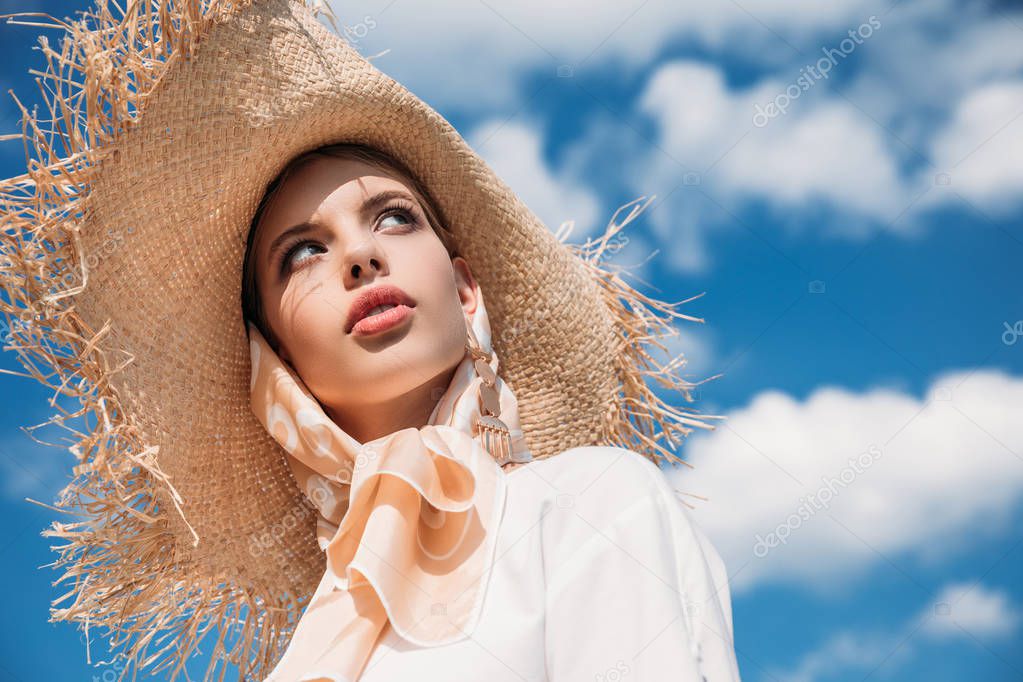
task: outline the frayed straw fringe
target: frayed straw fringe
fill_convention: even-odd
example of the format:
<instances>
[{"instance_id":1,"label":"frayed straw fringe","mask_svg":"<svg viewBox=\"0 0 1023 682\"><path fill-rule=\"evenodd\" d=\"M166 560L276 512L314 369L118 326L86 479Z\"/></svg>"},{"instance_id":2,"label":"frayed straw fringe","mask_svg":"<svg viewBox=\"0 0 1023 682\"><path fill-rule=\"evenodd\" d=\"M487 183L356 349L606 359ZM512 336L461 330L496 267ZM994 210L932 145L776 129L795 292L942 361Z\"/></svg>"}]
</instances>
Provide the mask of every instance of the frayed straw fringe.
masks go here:
<instances>
[{"instance_id":1,"label":"frayed straw fringe","mask_svg":"<svg viewBox=\"0 0 1023 682\"><path fill-rule=\"evenodd\" d=\"M628 267L603 262L604 254L619 251L620 243L612 239L644 211L657 196L638 198L619 207L610 220L603 234L582 244L566 244L586 266L592 278L599 283L606 305L614 316L619 349L615 359L621 392L605 417L604 442L635 450L657 463L683 464L694 467L674 452L684 437L692 432L692 427L714 430L715 426L703 420L724 419L723 415L704 415L668 404L659 397L647 381L651 378L663 387L683 394L688 402L693 402L691 390L722 375L716 375L695 383L678 376L676 371L687 363L682 353L662 364L648 353L648 343L668 354L668 350L659 339L678 335L671 318L700 322L705 320L677 312L675 308L698 298L703 294L675 303L669 303L645 296L621 278L621 274L628 274ZM555 234L563 244L575 225L570 221L563 224ZM619 221L619 215L626 209L632 210ZM702 499L699 495L684 493Z\"/></svg>"},{"instance_id":2,"label":"frayed straw fringe","mask_svg":"<svg viewBox=\"0 0 1023 682\"><path fill-rule=\"evenodd\" d=\"M219 633L204 680L225 679L221 660L237 664L240 679L262 679L279 657L301 608L293 599L266 604L252 590L215 581L198 582L190 564L177 560L168 524L169 510L158 505L159 494L169 499L188 528L178 492L157 463L158 448L146 444L134 420L124 413L110 379L133 359L102 345L111 328L91 329L76 312L73 300L87 286L88 268L78 237L92 173L109 148L143 113L148 98L171 65L194 50L214 26L250 4L254 0L127 0L126 10L112 0L99 0L77 20L67 21L36 12L0 15L7 23L64 30L59 52L41 35L37 40L46 61L46 72L33 71L44 100L44 112L28 111L10 90L22 114L20 134L3 135L0 140L23 140L27 172L0 184L0 298L4 347L16 353L27 373L5 372L37 380L55 393L49 403L59 411L46 424L58 424L75 437L69 448L78 461L55 506L28 500L77 519L55 522L41 535L66 540L51 566L65 570L55 584L70 583L68 590L52 602L50 622L78 622L84 632L90 664L89 628L106 627L115 664L123 666L119 679L163 672L166 680L188 675L185 664L212 627ZM336 28L335 17L323 0L303 0L316 15L325 14ZM77 399L81 408L69 413L57 403L59 396ZM82 419L88 429L82 432L65 422ZM234 646L224 640L230 632Z\"/></svg>"},{"instance_id":3,"label":"frayed straw fringe","mask_svg":"<svg viewBox=\"0 0 1023 682\"><path fill-rule=\"evenodd\" d=\"M68 448L79 461L55 506L29 500L80 520L56 521L41 535L65 540L52 567L65 569L55 584L72 583L52 604L50 622L79 622L86 636L89 662L89 628L106 627L115 661L123 665L119 679L161 673L172 681L184 672L186 662L212 628L219 632L204 679L224 680L223 660L238 665L240 679L261 679L277 661L302 607L291 598L267 604L249 588L195 577L191 565L177 559L168 522L170 511L157 505L162 494L186 523L179 494L157 463L158 448L147 444L137 423L125 413L110 380L133 359L102 345L111 328L91 329L76 312L73 300L87 285L88 267L77 237L93 171L116 139L143 114L147 99L170 66L193 51L213 27L254 0L129 0L124 11L112 0L100 0L78 20L66 22L41 12L0 15L11 23L65 30L59 52L42 35L38 40L48 68L36 74L47 112L28 111L10 90L22 114L22 133L1 138L24 141L27 172L0 183L0 282L5 348L15 352L28 373L9 373L34 379L55 392L49 403L59 411L46 423L62 425L75 439ZM619 324L621 403L606 415L606 441L683 462L657 442L662 435L672 448L694 426L713 429L690 413L665 405L644 381L647 376L686 394L695 385L673 376L678 358L661 367L642 347L672 333L667 315L698 320L672 311L674 307L642 296L599 260L615 233L637 216L642 206L618 224L613 217L606 234L594 243L570 246L590 268ZM323 0L302 0L317 14L326 14L336 30L335 17ZM77 400L81 408L69 413L57 403L59 395ZM65 422L82 418L89 429L81 432ZM11 17L44 17L51 22L11 21Z\"/></svg>"}]
</instances>

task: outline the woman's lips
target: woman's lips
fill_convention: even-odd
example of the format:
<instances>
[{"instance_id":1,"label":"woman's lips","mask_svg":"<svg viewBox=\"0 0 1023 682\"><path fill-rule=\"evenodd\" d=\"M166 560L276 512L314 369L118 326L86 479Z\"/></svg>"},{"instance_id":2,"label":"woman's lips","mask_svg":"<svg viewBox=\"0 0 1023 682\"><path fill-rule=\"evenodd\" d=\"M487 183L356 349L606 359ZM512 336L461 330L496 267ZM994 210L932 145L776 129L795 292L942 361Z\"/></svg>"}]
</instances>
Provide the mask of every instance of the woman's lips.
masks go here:
<instances>
[{"instance_id":1,"label":"woman's lips","mask_svg":"<svg viewBox=\"0 0 1023 682\"><path fill-rule=\"evenodd\" d=\"M404 305L411 308L416 307L416 302L402 289L395 285L385 283L368 288L364 288L355 299L349 308L345 325L345 331L349 334L353 332L355 324L363 318L368 316L370 312L383 305Z\"/></svg>"},{"instance_id":2,"label":"woman's lips","mask_svg":"<svg viewBox=\"0 0 1023 682\"><path fill-rule=\"evenodd\" d=\"M394 307L380 313L362 318L352 327L351 334L363 336L379 333L397 326L411 318L415 309L403 304L399 304Z\"/></svg>"}]
</instances>

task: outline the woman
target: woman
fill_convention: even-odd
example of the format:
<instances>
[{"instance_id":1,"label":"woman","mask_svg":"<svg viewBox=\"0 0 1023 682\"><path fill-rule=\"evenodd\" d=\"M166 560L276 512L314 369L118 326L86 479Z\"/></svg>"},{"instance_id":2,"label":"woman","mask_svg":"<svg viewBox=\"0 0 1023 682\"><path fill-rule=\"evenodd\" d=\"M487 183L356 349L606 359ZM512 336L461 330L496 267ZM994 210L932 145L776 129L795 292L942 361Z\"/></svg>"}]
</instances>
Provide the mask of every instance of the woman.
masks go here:
<instances>
[{"instance_id":1,"label":"woman","mask_svg":"<svg viewBox=\"0 0 1023 682\"><path fill-rule=\"evenodd\" d=\"M491 329L468 261L455 253L425 190L397 160L365 146L341 144L301 154L288 164L265 195L249 234L243 290L246 317L255 323L259 361L253 363L253 410L289 452L296 479L320 508L319 537L330 565L287 650L268 680L531 679L737 680L726 575L721 560L699 530L691 524L655 466L629 449L590 447L533 463L521 434L514 394L500 381L501 415L510 425L514 452L493 486L479 475L470 512L455 514L420 505L417 490L384 477L377 492L364 493L354 512L348 488L369 488L368 473L345 470L346 455L367 447L423 460L432 454L388 435L450 421L436 412L464 394L460 408L469 413L476 397L464 381L476 367L466 345L467 329L474 329L489 354ZM364 520L338 534L343 515L372 516L385 506L405 509L401 522ZM341 546L359 542L375 547L367 552L400 575L387 585L385 573ZM474 468L494 468L489 460L478 461L464 441L452 440L452 456ZM396 603L420 600L425 608L445 604L438 618L430 611L403 613ZM296 425L303 410L306 422L324 428L304 443ZM479 534L465 533L464 519L473 516L486 528ZM279 398L296 385L304 386L294 404ZM348 486L327 483L330 472L339 470ZM420 540L418 551L396 540L404 535ZM287 389L270 385L275 368ZM469 576L455 575L476 558ZM287 406L273 418L267 405ZM392 463L387 473L408 475ZM470 432L468 418L453 422ZM458 562L435 559L459 555ZM456 607L469 617L454 618Z\"/></svg>"},{"instance_id":2,"label":"woman","mask_svg":"<svg viewBox=\"0 0 1023 682\"><path fill-rule=\"evenodd\" d=\"M119 5L101 0L77 22L52 21L65 32L59 54L46 41L45 106L22 110L27 172L0 183L0 308L9 319L12 345L32 377L82 405L51 420L74 418L75 477L54 505L75 518L43 533L61 539L56 562L71 585L54 603L51 619L107 630L125 671L178 676L208 633L216 632L206 679L224 662L237 665L239 677L278 680L737 680L727 577L721 559L676 498L655 463L683 461L673 452L692 427L711 428L700 416L666 403L651 388L650 379L691 399L677 360L659 364L647 350L673 331L670 318L693 319L636 291L601 259L617 233L649 204L635 205L592 243L569 245L532 213L445 119L316 20L320 0L167 0Z\"/></svg>"}]
</instances>

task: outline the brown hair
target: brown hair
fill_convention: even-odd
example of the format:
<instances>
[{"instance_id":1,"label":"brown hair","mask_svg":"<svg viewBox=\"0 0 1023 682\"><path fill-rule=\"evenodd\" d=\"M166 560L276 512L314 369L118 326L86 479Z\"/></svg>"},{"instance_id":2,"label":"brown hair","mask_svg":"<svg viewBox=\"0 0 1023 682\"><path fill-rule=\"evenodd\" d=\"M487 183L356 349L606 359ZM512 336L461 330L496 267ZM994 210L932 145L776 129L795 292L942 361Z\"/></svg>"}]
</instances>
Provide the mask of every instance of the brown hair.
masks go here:
<instances>
[{"instance_id":1,"label":"brown hair","mask_svg":"<svg viewBox=\"0 0 1023 682\"><path fill-rule=\"evenodd\" d=\"M422 207L428 221L452 259L458 255L451 232L447 228L446 223L425 187L401 161L378 149L361 143L333 143L302 153L291 159L273 180L269 183L251 222L248 233L243 267L241 300L244 319L253 323L274 350L279 351L278 341L273 334L266 319L256 279L254 251L255 239L263 215L270 202L283 186L286 180L298 167L315 158L334 158L358 160L395 175L407 185Z\"/></svg>"}]
</instances>

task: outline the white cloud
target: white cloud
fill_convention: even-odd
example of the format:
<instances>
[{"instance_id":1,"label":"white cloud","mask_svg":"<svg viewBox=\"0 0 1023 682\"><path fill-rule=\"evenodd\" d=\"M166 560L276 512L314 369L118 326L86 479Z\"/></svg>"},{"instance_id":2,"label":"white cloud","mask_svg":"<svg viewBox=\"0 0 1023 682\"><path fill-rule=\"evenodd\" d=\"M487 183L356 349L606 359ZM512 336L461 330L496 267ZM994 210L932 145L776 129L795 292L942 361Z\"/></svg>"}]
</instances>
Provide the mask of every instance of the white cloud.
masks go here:
<instances>
[{"instance_id":1,"label":"white cloud","mask_svg":"<svg viewBox=\"0 0 1023 682\"><path fill-rule=\"evenodd\" d=\"M586 236L594 234L598 226L599 203L592 192L550 169L543 158L540 133L518 122L492 120L479 125L467 136L467 140L492 168L554 233L564 221L575 220L575 227L569 236L572 242L583 242Z\"/></svg>"},{"instance_id":2,"label":"white cloud","mask_svg":"<svg viewBox=\"0 0 1023 682\"><path fill-rule=\"evenodd\" d=\"M957 583L945 586L933 603L923 610L920 617L926 619L922 628L931 635L943 637L951 636L958 637L964 636L964 631L976 637L1002 637L1014 632L1020 620L1020 613L1011 603L1008 596L1003 592L989 589L982 585L967 583Z\"/></svg>"},{"instance_id":3,"label":"white cloud","mask_svg":"<svg viewBox=\"0 0 1023 682\"><path fill-rule=\"evenodd\" d=\"M783 682L813 682L847 673L851 670L869 670L887 661L891 665L897 665L909 658L912 650L905 646L896 648L891 637L876 633L843 631L831 636L819 647L804 655L791 670L780 670L772 671L771 678Z\"/></svg>"},{"instance_id":4,"label":"white cloud","mask_svg":"<svg viewBox=\"0 0 1023 682\"><path fill-rule=\"evenodd\" d=\"M785 40L798 41L818 32L838 30L861 21L862 6L853 0L822 3L811 0L745 0L741 5L730 3L704 3L652 0L625 3L597 3L575 0L552 3L541 0L524 0L514 3L434 2L427 11L411 11L408 6L388 0L357 0L331 3L341 25L365 55L391 50L374 64L437 106L455 106L462 110L485 111L514 104L519 99L518 80L525 73L538 70L553 74L558 65L612 60L634 66L646 64L672 39L756 56L757 60L780 59L791 52Z\"/></svg>"},{"instance_id":5,"label":"white cloud","mask_svg":"<svg viewBox=\"0 0 1023 682\"><path fill-rule=\"evenodd\" d=\"M884 25L878 39L857 55L863 62L862 68L852 83L843 89L847 97L896 136L894 147L916 161L926 160L935 125L947 120L965 96L979 86L989 83L1019 78L1023 63L1023 41L1019 40L1020 15L1012 16L1008 7L994 13L983 3L968 4L949 0L921 2L897 3L883 18ZM954 16L955 30L941 30L950 18Z\"/></svg>"},{"instance_id":6,"label":"white cloud","mask_svg":"<svg viewBox=\"0 0 1023 682\"><path fill-rule=\"evenodd\" d=\"M856 630L836 632L801 658L790 670L771 670L771 677L782 682L810 682L837 677L846 677L853 671L875 671L883 665L887 677L918 655L921 645L944 645L949 637L984 639L1012 635L1019 620L1019 613L1011 604L1006 594L978 583L972 584L960 583L945 586L935 600L922 609L916 617L907 619L889 632Z\"/></svg>"},{"instance_id":7,"label":"white cloud","mask_svg":"<svg viewBox=\"0 0 1023 682\"><path fill-rule=\"evenodd\" d=\"M639 109L658 120L662 146L684 163L705 174L700 183L730 197L752 195L783 206L802 205L817 199L830 202L845 210L885 216L897 205L900 184L894 160L875 127L845 104L829 101L821 103L809 96L806 101L794 100L790 110L759 127L752 122L758 106L773 101L788 85L779 81L765 81L748 90L730 91L725 84L723 73L716 67L685 61L665 64L653 75L641 98Z\"/></svg>"},{"instance_id":8,"label":"white cloud","mask_svg":"<svg viewBox=\"0 0 1023 682\"><path fill-rule=\"evenodd\" d=\"M706 243L712 231L736 228L744 207L767 207L785 228L808 225L827 235L862 239L883 228L892 234L915 238L926 226L925 209L954 198L953 190L981 208L995 211L1019 207L1022 166L1015 162L1023 148L1023 78L1023 45L1010 18L978 6L956 12L957 31L946 37L950 3L909 2L888 10L878 5L859 10L860 20L877 12L876 29L855 48L857 64L837 62L828 78L816 78L789 101L786 113L753 122L757 111L787 95L828 47L841 46L841 34L808 37L800 54L773 69L773 74L743 87L729 84L722 67L684 59L661 64L650 74L632 112L653 120L655 137L631 146L633 158L614 181L627 183L635 192L657 193L663 203L652 215L652 233L668 246L664 261L673 270L701 275L713 262ZM622 136L632 137L632 118L596 126L573 144L573 154L596 157L616 125ZM935 185L936 173L945 171L952 177L950 186ZM835 93L837 73L850 77L839 86L844 96Z\"/></svg>"},{"instance_id":9,"label":"white cloud","mask_svg":"<svg viewBox=\"0 0 1023 682\"><path fill-rule=\"evenodd\" d=\"M940 172L947 173L949 183L946 187L987 208L996 211L1018 206L1023 185L1023 80L997 82L979 87L967 95L960 103L950 124L938 135L933 144L933 159ZM948 200L947 191L934 195Z\"/></svg>"},{"instance_id":10,"label":"white cloud","mask_svg":"<svg viewBox=\"0 0 1023 682\"><path fill-rule=\"evenodd\" d=\"M713 433L696 432L688 446L694 468L670 471L676 488L708 496L711 501L699 504L694 514L715 542L735 576L733 586L738 592L766 582L784 582L833 591L839 582L853 580L887 559L903 563L907 556L936 560L974 540L1007 528L1007 512L1023 495L1023 425L1017 417L1023 407L1023 379L992 370L952 372L936 377L924 399L885 387L858 393L831 387L820 388L801 401L777 390L756 395L747 407L731 412Z\"/></svg>"},{"instance_id":11,"label":"white cloud","mask_svg":"<svg viewBox=\"0 0 1023 682\"><path fill-rule=\"evenodd\" d=\"M894 235L917 236L928 224L923 211L961 195L985 211L1018 207L1023 117L999 132L1016 112L1022 82L1023 42L1018 40L1019 11L928 0L816 3L809 0L753 1L712 5L655 0L625 6L575 1L553 5L530 0L512 5L441 2L425 13L404 11L400 3L363 1L336 8L364 54L391 50L374 63L442 111L449 109L466 121L480 120L476 140L508 121L484 153L550 226L570 217L589 223L575 234L592 233L604 221L590 187L614 187L616 195L659 195L646 236L666 246L659 262L674 271L701 275L713 264L708 242L712 232L737 229L737 217L746 209L765 207L783 227L815 229L829 236L862 239L883 228ZM816 80L788 109L759 128L752 123L757 109L785 93L827 49L839 47L848 33L873 20L881 26L856 48L855 59L840 60L829 78ZM585 109L578 119L581 132L558 154L558 170L551 169L539 150L548 146L532 129L542 97ZM729 83L718 66L683 60L657 64L658 57L681 50L754 63L768 75L741 87ZM600 88L590 77L605 73L635 84L646 70L651 71L636 102L617 100L595 88L600 105L575 85ZM574 65L576 77L548 80L560 65ZM937 172L949 172L951 186L935 185ZM971 153L974 146L997 132L997 138ZM651 139L647 119L655 123Z\"/></svg>"},{"instance_id":12,"label":"white cloud","mask_svg":"<svg viewBox=\"0 0 1023 682\"><path fill-rule=\"evenodd\" d=\"M844 102L835 102L814 93L794 102L788 112L759 127L752 122L758 107L774 100L788 86L780 80L766 80L744 90L729 90L723 72L715 66L689 61L677 61L662 65L651 77L637 102L637 110L655 120L658 138L633 152L643 160L629 164L630 172L622 178L635 192L656 193L660 203L651 215L651 230L666 248L665 265L678 272L703 273L712 265L706 242L709 231L736 227L735 217L744 202L758 200L776 208L780 216L817 204L841 210L847 217L858 215L868 220L835 220L819 224L820 232L861 238L876 227L874 220L892 220L902 208L905 192L895 159L876 125ZM607 138L604 129L577 142L573 154L585 156L577 147L591 146L599 149ZM905 223L896 223L891 229L899 231Z\"/></svg>"}]
</instances>

